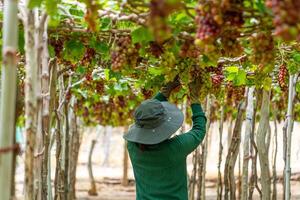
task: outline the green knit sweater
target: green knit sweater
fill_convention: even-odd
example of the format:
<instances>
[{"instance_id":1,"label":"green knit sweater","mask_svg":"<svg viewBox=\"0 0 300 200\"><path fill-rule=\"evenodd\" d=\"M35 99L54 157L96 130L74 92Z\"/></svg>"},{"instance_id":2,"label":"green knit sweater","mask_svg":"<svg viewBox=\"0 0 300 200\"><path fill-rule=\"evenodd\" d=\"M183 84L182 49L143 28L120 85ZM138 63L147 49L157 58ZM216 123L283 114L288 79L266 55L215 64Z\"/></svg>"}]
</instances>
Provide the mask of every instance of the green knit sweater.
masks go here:
<instances>
[{"instance_id":1,"label":"green knit sweater","mask_svg":"<svg viewBox=\"0 0 300 200\"><path fill-rule=\"evenodd\" d=\"M196 149L203 139L206 131L206 118L200 104L193 104L191 105L193 116L192 115L193 124L192 129L186 133L176 136L156 145L153 145L145 150L142 151L136 143L128 142L127 146L134 172L136 183L136 200L188 200L187 178L186 159L191 152ZM168 101L160 92L154 97L161 101Z\"/></svg>"}]
</instances>

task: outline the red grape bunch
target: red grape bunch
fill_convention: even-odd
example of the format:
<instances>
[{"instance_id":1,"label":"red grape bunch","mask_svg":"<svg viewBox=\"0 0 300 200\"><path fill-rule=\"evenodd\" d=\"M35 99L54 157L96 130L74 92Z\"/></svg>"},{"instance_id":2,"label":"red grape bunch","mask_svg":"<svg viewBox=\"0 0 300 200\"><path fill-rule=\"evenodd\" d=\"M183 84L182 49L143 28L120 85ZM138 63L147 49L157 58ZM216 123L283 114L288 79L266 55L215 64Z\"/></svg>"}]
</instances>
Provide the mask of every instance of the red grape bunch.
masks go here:
<instances>
[{"instance_id":1,"label":"red grape bunch","mask_svg":"<svg viewBox=\"0 0 300 200\"><path fill-rule=\"evenodd\" d=\"M179 53L180 57L185 58L198 58L199 54L200 56L200 52L199 50L195 45L193 41L188 39L189 40L185 40L181 47L181 48Z\"/></svg>"},{"instance_id":2,"label":"red grape bunch","mask_svg":"<svg viewBox=\"0 0 300 200\"><path fill-rule=\"evenodd\" d=\"M259 65L260 67L273 66L273 63L275 58L274 45L274 41L272 36L271 33L270 33L261 32L254 35L250 38L250 44L252 48L253 52L251 53L250 60L251 60L253 64Z\"/></svg>"},{"instance_id":3,"label":"red grape bunch","mask_svg":"<svg viewBox=\"0 0 300 200\"><path fill-rule=\"evenodd\" d=\"M89 65L95 57L96 53L96 51L92 48L86 48L85 54L81 61L81 64L84 65Z\"/></svg>"},{"instance_id":4,"label":"red grape bunch","mask_svg":"<svg viewBox=\"0 0 300 200\"><path fill-rule=\"evenodd\" d=\"M154 41L150 42L148 50L151 54L157 58L159 58L164 52L163 46L156 42L152 42Z\"/></svg>"},{"instance_id":5,"label":"red grape bunch","mask_svg":"<svg viewBox=\"0 0 300 200\"><path fill-rule=\"evenodd\" d=\"M235 86L231 83L228 83L226 86L226 92L227 96L226 101L228 105L237 104L242 100L244 99L245 93L245 86Z\"/></svg>"},{"instance_id":6,"label":"red grape bunch","mask_svg":"<svg viewBox=\"0 0 300 200\"><path fill-rule=\"evenodd\" d=\"M130 36L121 36L116 42L116 48L112 51L111 55L112 65L112 70L116 71L120 71L123 68L129 65L134 68L137 64L138 56L139 58L138 49L139 49L137 44L132 44L132 41Z\"/></svg>"},{"instance_id":7,"label":"red grape bunch","mask_svg":"<svg viewBox=\"0 0 300 200\"><path fill-rule=\"evenodd\" d=\"M206 71L212 75L211 77L211 81L213 85L214 88L219 88L221 85L224 79L223 69L223 65L222 64L218 64L217 67L212 67L214 66L208 67L206 67Z\"/></svg>"},{"instance_id":8,"label":"red grape bunch","mask_svg":"<svg viewBox=\"0 0 300 200\"><path fill-rule=\"evenodd\" d=\"M214 46L212 44L214 43L221 31L221 26L223 23L223 19L222 15L221 8L217 3L218 2L210 1L206 2L200 1L198 6L196 9L197 14L196 19L197 28L196 33L196 37L195 44L205 51L206 52L210 52L214 50Z\"/></svg>"},{"instance_id":9,"label":"red grape bunch","mask_svg":"<svg viewBox=\"0 0 300 200\"><path fill-rule=\"evenodd\" d=\"M151 0L150 3L150 12L148 20L148 24L154 36L156 42L161 43L163 42L171 36L171 30L167 23L167 18L169 14L178 9L181 8L181 4L179 0L167 1L169 0Z\"/></svg>"},{"instance_id":10,"label":"red grape bunch","mask_svg":"<svg viewBox=\"0 0 300 200\"><path fill-rule=\"evenodd\" d=\"M278 82L280 87L282 91L287 91L288 87L288 70L285 64L281 64L283 65L280 65L278 75Z\"/></svg>"},{"instance_id":11,"label":"red grape bunch","mask_svg":"<svg viewBox=\"0 0 300 200\"><path fill-rule=\"evenodd\" d=\"M289 41L295 39L300 39L300 33L299 35L300 27L299 29L300 21L300 1L298 0L267 0L266 3L267 7L269 7L273 12L274 16L273 21L274 26L275 24L275 34L281 37L285 40Z\"/></svg>"}]
</instances>

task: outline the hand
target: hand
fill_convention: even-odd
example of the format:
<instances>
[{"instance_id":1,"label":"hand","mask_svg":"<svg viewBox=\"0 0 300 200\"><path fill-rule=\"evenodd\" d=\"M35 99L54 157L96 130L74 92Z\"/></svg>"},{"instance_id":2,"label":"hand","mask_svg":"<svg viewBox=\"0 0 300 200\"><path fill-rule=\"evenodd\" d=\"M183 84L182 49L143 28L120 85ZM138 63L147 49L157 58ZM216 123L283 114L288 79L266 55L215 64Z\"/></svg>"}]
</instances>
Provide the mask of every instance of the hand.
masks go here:
<instances>
[{"instance_id":1,"label":"hand","mask_svg":"<svg viewBox=\"0 0 300 200\"><path fill-rule=\"evenodd\" d=\"M180 82L178 74L174 79L173 81L169 82L161 88L160 92L167 98L169 97L171 93L175 88L179 87L181 83Z\"/></svg>"},{"instance_id":2,"label":"hand","mask_svg":"<svg viewBox=\"0 0 300 200\"><path fill-rule=\"evenodd\" d=\"M201 83L200 79L196 79L189 83L190 98L191 104L198 103L200 103L200 95Z\"/></svg>"}]
</instances>

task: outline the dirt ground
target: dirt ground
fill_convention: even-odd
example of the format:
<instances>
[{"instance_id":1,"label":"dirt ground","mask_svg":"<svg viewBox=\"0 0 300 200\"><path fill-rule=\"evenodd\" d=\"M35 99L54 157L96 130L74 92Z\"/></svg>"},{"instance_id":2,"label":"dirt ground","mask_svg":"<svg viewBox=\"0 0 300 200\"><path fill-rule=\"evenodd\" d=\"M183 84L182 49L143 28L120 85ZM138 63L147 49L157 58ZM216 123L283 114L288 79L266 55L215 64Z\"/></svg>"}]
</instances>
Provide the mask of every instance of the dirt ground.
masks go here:
<instances>
[{"instance_id":1,"label":"dirt ground","mask_svg":"<svg viewBox=\"0 0 300 200\"><path fill-rule=\"evenodd\" d=\"M122 138L123 130L122 128L107 128L106 135L105 132L101 132L102 128L98 129L92 128L88 128L84 130L82 143L80 150L77 172L77 185L76 183L77 197L80 200L135 200L135 187L133 179L134 179L131 166L129 164L129 174L130 184L127 188L120 185L120 180L122 176L122 169L124 142ZM216 178L217 172L217 150L214 144L219 141L218 134L218 127L216 123L211 129L210 134L207 164L207 176L208 180L212 180ZM97 184L98 196L88 196L89 183L89 179L87 167L87 163L89 148L92 139L98 139L93 156L93 168L94 174ZM300 135L295 133L300 133L300 125L295 123L292 151L292 172L295 174L300 172L299 158L300 146ZM24 184L24 156L18 158L18 165L16 173L17 191L17 195L18 199L23 199ZM281 175L283 167L282 153L282 149L281 125L279 128L278 142L279 140L277 166L278 174ZM207 200L216 200L216 183L207 180L206 185L206 193ZM300 177L293 176L297 178L296 181L292 181L292 200L300 199ZM55 145L52 150L52 161L51 165L52 175L52 180L54 179L55 159ZM278 199L282 199L282 183L278 183ZM192 168L190 155L188 159L188 172L190 173ZM227 149L227 138L224 136L223 141L224 149ZM273 137L271 138L270 159L273 149ZM224 163L226 154L226 150L223 155L223 165ZM259 199L258 194L255 194L255 199ZM237 164L236 172L238 172L238 161ZM224 130L227 130L225 125ZM224 166L222 165L222 171Z\"/></svg>"}]
</instances>

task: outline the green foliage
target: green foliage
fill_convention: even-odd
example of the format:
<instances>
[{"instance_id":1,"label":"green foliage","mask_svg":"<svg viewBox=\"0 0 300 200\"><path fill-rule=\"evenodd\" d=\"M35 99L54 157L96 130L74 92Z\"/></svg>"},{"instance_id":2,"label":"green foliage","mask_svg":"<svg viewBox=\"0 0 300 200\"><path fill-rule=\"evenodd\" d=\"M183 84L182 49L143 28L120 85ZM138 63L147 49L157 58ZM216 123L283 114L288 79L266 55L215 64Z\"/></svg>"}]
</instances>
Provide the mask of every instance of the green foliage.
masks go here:
<instances>
[{"instance_id":1,"label":"green foliage","mask_svg":"<svg viewBox=\"0 0 300 200\"><path fill-rule=\"evenodd\" d=\"M73 39L68 41L67 41L64 43L63 58L66 60L71 62L75 64L76 62L77 64L78 60L82 59L85 51L85 46L78 40Z\"/></svg>"}]
</instances>

